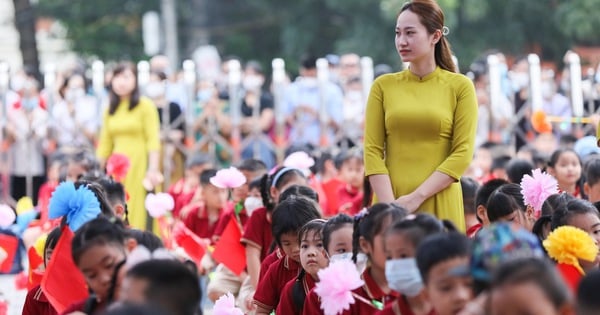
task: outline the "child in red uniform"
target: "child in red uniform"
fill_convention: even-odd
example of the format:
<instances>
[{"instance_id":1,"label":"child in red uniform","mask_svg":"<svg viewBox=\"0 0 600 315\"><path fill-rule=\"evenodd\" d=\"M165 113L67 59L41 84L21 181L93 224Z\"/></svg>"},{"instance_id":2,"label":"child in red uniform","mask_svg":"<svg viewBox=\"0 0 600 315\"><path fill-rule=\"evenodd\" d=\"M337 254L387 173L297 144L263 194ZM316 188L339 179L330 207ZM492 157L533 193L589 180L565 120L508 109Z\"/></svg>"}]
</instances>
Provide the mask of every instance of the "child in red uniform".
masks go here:
<instances>
[{"instance_id":1,"label":"child in red uniform","mask_svg":"<svg viewBox=\"0 0 600 315\"><path fill-rule=\"evenodd\" d=\"M428 301L425 293L423 289L424 285L415 259L416 252L419 245L427 236L443 232L445 227L439 220L432 216L427 214L418 214L409 216L405 219L400 221L396 221L387 231L384 238L384 246L386 255L388 259L386 262L386 277L389 287L396 292L401 294L396 300L386 306L378 315L396 314L398 310L401 314L409 315L418 314L432 314L433 310L431 305ZM451 227L450 230L455 230L451 223L445 222L446 226Z\"/></svg>"},{"instance_id":2,"label":"child in red uniform","mask_svg":"<svg viewBox=\"0 0 600 315\"><path fill-rule=\"evenodd\" d=\"M472 281L469 271L469 250L470 246L469 239L460 233L454 232L448 233L440 233L430 236L421 242L416 251L416 260L425 288L427 299L433 308L432 314L441 315L455 315L460 313L474 296ZM403 312L401 314L411 314Z\"/></svg>"},{"instance_id":3,"label":"child in red uniform","mask_svg":"<svg viewBox=\"0 0 600 315\"><path fill-rule=\"evenodd\" d=\"M358 150L350 150L341 153L336 157L335 162L339 176L343 183L337 190L337 195L338 203L336 213L340 212L355 215L362 209L364 174L364 169L363 154Z\"/></svg>"},{"instance_id":4,"label":"child in red uniform","mask_svg":"<svg viewBox=\"0 0 600 315\"><path fill-rule=\"evenodd\" d=\"M328 151L322 151L317 161L316 167L317 173L316 175L321 183L324 192L327 197L327 205L323 210L324 217L332 217L337 211L338 202L337 193L339 186L344 184L342 180L338 176L338 172L335 165L332 153Z\"/></svg>"},{"instance_id":5,"label":"child in red uniform","mask_svg":"<svg viewBox=\"0 0 600 315\"><path fill-rule=\"evenodd\" d=\"M290 198L279 203L272 213L272 233L278 246L282 249L286 256L271 265L265 275L258 284L254 297L254 302L257 306L257 310L256 314L270 314L277 306L279 302L280 294L287 282L296 278L300 269L300 250L298 242L298 231L303 225L312 220L320 218L320 210L317 204L312 200L302 197Z\"/></svg>"},{"instance_id":6,"label":"child in red uniform","mask_svg":"<svg viewBox=\"0 0 600 315\"><path fill-rule=\"evenodd\" d=\"M231 219L237 220L239 225L244 228L251 214L246 209L244 205L246 198L251 197L260 197L260 178L267 172L266 165L261 161L253 159L249 159L244 161L238 166L238 170L246 177L246 183L239 187L233 189L232 197L233 207L222 214L222 217L215 231L215 236L220 237L223 231L226 227ZM258 195L250 195L251 186L254 180L255 193Z\"/></svg>"},{"instance_id":7,"label":"child in red uniform","mask_svg":"<svg viewBox=\"0 0 600 315\"><path fill-rule=\"evenodd\" d=\"M200 174L206 169L212 168L212 163L210 158L208 155L200 153L191 157L186 163L185 176L169 187L168 193L173 197L175 204L172 213L174 218L179 218L179 214L182 208L191 201L196 191L199 187L199 182Z\"/></svg>"},{"instance_id":8,"label":"child in red uniform","mask_svg":"<svg viewBox=\"0 0 600 315\"><path fill-rule=\"evenodd\" d=\"M110 294L110 285L114 276L117 265L126 259L127 248L126 247L126 231L122 222L116 218L108 219L104 217L100 217L81 226L75 233L72 243L72 254L74 262L83 275L89 288L94 293L87 299L76 303L63 312L63 314L69 314L73 312L79 311L89 315L98 314L105 310L109 303L108 298Z\"/></svg>"},{"instance_id":9,"label":"child in red uniform","mask_svg":"<svg viewBox=\"0 0 600 315\"><path fill-rule=\"evenodd\" d=\"M250 201L254 200L258 201L261 206L263 201L260 197L260 177L266 173L266 166L262 161L249 159L242 162L238 169L243 173L246 178L246 183L238 188L233 189L233 202L235 202L232 208L223 213L218 225L215 230L215 235L218 240L221 236L231 220L235 220L242 232L252 212L261 207L251 202L246 207L246 200ZM218 264L206 289L208 298L214 302L220 297L229 292L237 296L247 274L237 275L222 264Z\"/></svg>"},{"instance_id":10,"label":"child in red uniform","mask_svg":"<svg viewBox=\"0 0 600 315\"><path fill-rule=\"evenodd\" d=\"M485 183L477 189L475 197L475 212L476 218L479 223L473 226L468 229L466 234L469 238L473 238L481 228L489 226L490 222L487 215L487 202L490 196L494 190L503 185L508 183L507 181L500 179L494 179Z\"/></svg>"},{"instance_id":11,"label":"child in red uniform","mask_svg":"<svg viewBox=\"0 0 600 315\"><path fill-rule=\"evenodd\" d=\"M191 211L189 215L185 218L184 223L189 229L201 238L206 239L208 243L214 243L215 239L215 235L214 232L220 218L222 211L226 204L227 200L227 189L217 187L210 183L210 178L216 175L217 170L213 169L209 169L202 172L200 176L200 182L202 194L203 205L197 207Z\"/></svg>"},{"instance_id":12,"label":"child in red uniform","mask_svg":"<svg viewBox=\"0 0 600 315\"><path fill-rule=\"evenodd\" d=\"M246 249L246 255L248 276L247 283L243 285L249 287L245 291L244 296L240 296L244 301L243 306L247 309L253 309L253 293L258 283L260 271L261 261L266 258L271 251L271 247L273 242L273 236L271 232L271 215L273 210L279 199L279 195L287 188L293 185L307 185L307 180L303 173L298 169L281 167L271 174L265 174L261 180L261 194L264 207L256 210L249 219L244 230L241 241Z\"/></svg>"},{"instance_id":13,"label":"child in red uniform","mask_svg":"<svg viewBox=\"0 0 600 315\"><path fill-rule=\"evenodd\" d=\"M359 250L366 254L369 259L369 267L361 274L365 284L352 292L370 301L375 303L385 305L399 295L389 288L385 275L385 267L386 257L383 248L383 237L388 227L395 221L406 216L406 211L402 208L387 204L379 203L372 206L363 214L359 214L355 220L353 236L353 255L352 259L356 261ZM320 301L318 296L312 289L304 304L303 314L324 314L320 307ZM350 309L341 314L373 314L377 311L376 307L357 300L354 304L350 305Z\"/></svg>"},{"instance_id":14,"label":"child in red uniform","mask_svg":"<svg viewBox=\"0 0 600 315\"><path fill-rule=\"evenodd\" d=\"M575 151L571 149L559 149L552 154L548 163L548 173L557 179L559 191L568 193L578 198L582 198L582 189L581 184L582 166L581 159Z\"/></svg>"},{"instance_id":15,"label":"child in red uniform","mask_svg":"<svg viewBox=\"0 0 600 315\"><path fill-rule=\"evenodd\" d=\"M30 290L27 294L23 308L22 315L57 315L58 313L50 303L42 290L40 285L37 285ZM44 254L44 267L48 265L49 260L61 234L61 228L54 228L48 235L45 242L43 256Z\"/></svg>"},{"instance_id":16,"label":"child in red uniform","mask_svg":"<svg viewBox=\"0 0 600 315\"><path fill-rule=\"evenodd\" d=\"M318 281L318 271L328 266L328 262L322 238L322 230L326 221L322 219L315 219L304 225L298 232L298 242L300 245L300 257L301 269L298 277L289 281L283 289L279 303L276 310L276 314L293 314L297 315L301 314L305 298L311 289L315 286L315 282Z\"/></svg>"}]
</instances>

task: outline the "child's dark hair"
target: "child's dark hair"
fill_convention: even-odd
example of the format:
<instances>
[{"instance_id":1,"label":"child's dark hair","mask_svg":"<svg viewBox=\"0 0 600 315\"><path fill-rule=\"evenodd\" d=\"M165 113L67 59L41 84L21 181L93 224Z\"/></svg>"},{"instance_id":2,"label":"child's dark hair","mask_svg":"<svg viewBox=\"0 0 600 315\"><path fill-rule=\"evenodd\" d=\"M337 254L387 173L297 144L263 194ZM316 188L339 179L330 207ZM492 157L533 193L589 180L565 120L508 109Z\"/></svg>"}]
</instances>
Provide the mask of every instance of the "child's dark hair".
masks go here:
<instances>
[{"instance_id":1,"label":"child's dark hair","mask_svg":"<svg viewBox=\"0 0 600 315\"><path fill-rule=\"evenodd\" d=\"M299 185L292 185L284 190L279 197L279 201L281 202L288 199L293 196L300 197L305 197L318 203L319 199L318 193L311 188L307 186Z\"/></svg>"},{"instance_id":2,"label":"child's dark hair","mask_svg":"<svg viewBox=\"0 0 600 315\"><path fill-rule=\"evenodd\" d=\"M476 214L476 210L475 199L476 193L480 185L472 178L468 177L461 177L460 182L462 190L464 209L465 214Z\"/></svg>"},{"instance_id":3,"label":"child's dark hair","mask_svg":"<svg viewBox=\"0 0 600 315\"><path fill-rule=\"evenodd\" d=\"M257 188L260 192L261 184L262 177L258 177L250 181L248 188L250 190Z\"/></svg>"},{"instance_id":4,"label":"child's dark hair","mask_svg":"<svg viewBox=\"0 0 600 315\"><path fill-rule=\"evenodd\" d=\"M430 270L441 263L456 258L468 258L470 251L470 242L468 238L462 234L455 231L447 233L439 233L428 236L419 244L416 250L416 261L424 283L427 283Z\"/></svg>"},{"instance_id":5,"label":"child's dark hair","mask_svg":"<svg viewBox=\"0 0 600 315\"><path fill-rule=\"evenodd\" d=\"M266 164L262 161L257 159L246 159L241 162L237 168L241 171L258 172L266 172L267 168Z\"/></svg>"},{"instance_id":6,"label":"child's dark hair","mask_svg":"<svg viewBox=\"0 0 600 315\"><path fill-rule=\"evenodd\" d=\"M493 158L490 170L493 171L498 169L502 169L506 170L508 164L511 159L511 157L507 155L503 155Z\"/></svg>"},{"instance_id":7,"label":"child's dark hair","mask_svg":"<svg viewBox=\"0 0 600 315\"><path fill-rule=\"evenodd\" d=\"M87 150L82 150L72 154L69 158L69 162L71 162L81 166L85 171L85 173L89 173L100 169L100 165L97 159L93 153Z\"/></svg>"},{"instance_id":8,"label":"child's dark hair","mask_svg":"<svg viewBox=\"0 0 600 315\"><path fill-rule=\"evenodd\" d=\"M340 213L328 219L323 228L322 234L324 247L328 254L331 255L329 249L331 238L331 234L336 231L347 225L352 226L354 222L352 218L344 213Z\"/></svg>"},{"instance_id":9,"label":"child's dark hair","mask_svg":"<svg viewBox=\"0 0 600 315\"><path fill-rule=\"evenodd\" d=\"M357 149L350 149L346 150L343 150L335 156L334 163L335 166L339 171L345 162L355 159L361 162L362 164L363 160L363 153L361 150Z\"/></svg>"},{"instance_id":10,"label":"child's dark hair","mask_svg":"<svg viewBox=\"0 0 600 315\"><path fill-rule=\"evenodd\" d=\"M108 201L111 205L113 207L118 204L122 204L124 208L124 217L123 219L125 224L128 225L128 211L126 201L126 195L124 186L119 182L107 177L103 177L96 181L103 189Z\"/></svg>"},{"instance_id":11,"label":"child's dark hair","mask_svg":"<svg viewBox=\"0 0 600 315\"><path fill-rule=\"evenodd\" d=\"M205 169L200 175L200 183L202 186L206 186L211 184L210 182L210 178L214 177L217 173L217 170L215 169Z\"/></svg>"},{"instance_id":12,"label":"child's dark hair","mask_svg":"<svg viewBox=\"0 0 600 315\"><path fill-rule=\"evenodd\" d=\"M578 154L572 149L566 148L562 148L554 151L550 157L548 162L548 166L553 168L555 167L557 162L561 155L567 152L570 152L576 155L581 165L581 160Z\"/></svg>"},{"instance_id":13,"label":"child's dark hair","mask_svg":"<svg viewBox=\"0 0 600 315\"><path fill-rule=\"evenodd\" d=\"M301 269L292 288L292 299L297 311L298 310L302 311L306 295L303 283L303 279L306 275L306 271L302 268ZM298 230L298 243L301 244L309 232L313 232L318 235L323 242L322 236L322 232L323 228L326 223L326 220L320 219L315 219L310 221L303 226Z\"/></svg>"},{"instance_id":14,"label":"child's dark hair","mask_svg":"<svg viewBox=\"0 0 600 315\"><path fill-rule=\"evenodd\" d=\"M62 231L60 227L55 227L48 235L45 242L44 247L43 255L44 263L47 259L51 258L46 256L47 254L46 255L47 250L52 249L52 250L55 248L62 233Z\"/></svg>"},{"instance_id":15,"label":"child's dark hair","mask_svg":"<svg viewBox=\"0 0 600 315\"><path fill-rule=\"evenodd\" d=\"M127 273L126 277L144 280L148 283L144 293L145 301L150 301L174 315L191 315L195 314L199 307L201 294L201 290L198 277L185 265L179 261L166 259L154 259L139 263L132 267Z\"/></svg>"},{"instance_id":16,"label":"child's dark hair","mask_svg":"<svg viewBox=\"0 0 600 315\"><path fill-rule=\"evenodd\" d=\"M281 235L288 233L296 233L305 224L311 220L321 218L321 215L317 204L313 201L304 197L291 197L279 203L275 208L272 215L272 233L277 245L281 246Z\"/></svg>"},{"instance_id":17,"label":"child's dark hair","mask_svg":"<svg viewBox=\"0 0 600 315\"><path fill-rule=\"evenodd\" d=\"M270 194L270 188L273 187L279 189L284 186L290 182L294 179L298 178L302 178L306 179L303 173L299 170L294 168L285 167L281 167L271 174L265 174L261 179L261 196L263 200L263 204L269 213L273 210L275 206L275 202Z\"/></svg>"},{"instance_id":18,"label":"child's dark hair","mask_svg":"<svg viewBox=\"0 0 600 315\"><path fill-rule=\"evenodd\" d=\"M407 210L397 205L384 203L377 203L366 210L366 212L360 213L354 218L353 237L353 251L352 260L356 263L357 256L359 251L359 240L361 236L368 242L372 244L375 236L383 232L384 232L384 224L393 222L404 217L408 214Z\"/></svg>"},{"instance_id":19,"label":"child's dark hair","mask_svg":"<svg viewBox=\"0 0 600 315\"><path fill-rule=\"evenodd\" d=\"M586 200L575 198L568 200L554 211L552 215L551 222L551 231L561 226L569 225L572 218L577 215L593 214L600 217L599 212L593 204Z\"/></svg>"},{"instance_id":20,"label":"child's dark hair","mask_svg":"<svg viewBox=\"0 0 600 315\"><path fill-rule=\"evenodd\" d=\"M524 212L526 209L520 187L518 184L511 183L500 186L492 193L487 203L487 214L490 222L494 222L505 216L510 214L518 210Z\"/></svg>"},{"instance_id":21,"label":"child's dark hair","mask_svg":"<svg viewBox=\"0 0 600 315\"><path fill-rule=\"evenodd\" d=\"M536 235L542 241L545 239L544 234L544 230L547 226L551 226L553 214L556 210L561 208L566 209L567 202L576 198L571 195L567 193L560 193L551 195L546 199L542 205L541 216L537 219L532 228L532 233Z\"/></svg>"},{"instance_id":22,"label":"child's dark hair","mask_svg":"<svg viewBox=\"0 0 600 315\"><path fill-rule=\"evenodd\" d=\"M538 258L519 258L514 260L510 260L505 263L500 265L494 276L492 283L492 288L497 288L506 285L514 285L526 283L533 283L538 287L553 304L556 309L558 309L568 302L570 297L568 289L558 272L553 264L546 260Z\"/></svg>"},{"instance_id":23,"label":"child's dark hair","mask_svg":"<svg viewBox=\"0 0 600 315\"><path fill-rule=\"evenodd\" d=\"M534 165L529 161L522 159L512 159L506 167L506 171L508 178L509 182L519 184L521 181L524 175L531 175L534 168Z\"/></svg>"},{"instance_id":24,"label":"child's dark hair","mask_svg":"<svg viewBox=\"0 0 600 315\"><path fill-rule=\"evenodd\" d=\"M402 234L413 246L416 249L419 245L427 236L448 231L457 231L456 226L451 221L445 220L441 221L429 214L420 213L415 215L409 215L399 220L394 221L388 228L385 235L396 234Z\"/></svg>"},{"instance_id":25,"label":"child's dark hair","mask_svg":"<svg viewBox=\"0 0 600 315\"><path fill-rule=\"evenodd\" d=\"M76 231L72 241L72 258L77 266L81 257L89 248L99 245L113 244L123 248L125 252L125 241L127 234L125 227L121 221L114 217L110 219L101 216L86 223Z\"/></svg>"},{"instance_id":26,"label":"child's dark hair","mask_svg":"<svg viewBox=\"0 0 600 315\"><path fill-rule=\"evenodd\" d=\"M496 189L503 185L509 183L505 180L501 179L492 179L481 186L477 191L475 198L475 204L476 210L480 206L487 207L487 203L490 196ZM482 223L482 219L477 215L477 218L480 223Z\"/></svg>"},{"instance_id":27,"label":"child's dark hair","mask_svg":"<svg viewBox=\"0 0 600 315\"><path fill-rule=\"evenodd\" d=\"M91 181L79 180L73 184L77 190L80 186L84 186L93 192L100 204L100 208L102 215L108 218L112 218L115 217L115 212L107 198L106 194L103 188L100 184Z\"/></svg>"},{"instance_id":28,"label":"child's dark hair","mask_svg":"<svg viewBox=\"0 0 600 315\"><path fill-rule=\"evenodd\" d=\"M144 231L136 229L130 229L126 231L128 237L136 240L138 246L143 246L151 252L155 251L155 250L160 248L164 248L164 245L161 239L156 235L150 231Z\"/></svg>"},{"instance_id":29,"label":"child's dark hair","mask_svg":"<svg viewBox=\"0 0 600 315\"><path fill-rule=\"evenodd\" d=\"M595 270L586 274L579 284L577 291L577 315L589 315L596 314L600 313L600 300L597 295L600 290L600 270Z\"/></svg>"},{"instance_id":30,"label":"child's dark hair","mask_svg":"<svg viewBox=\"0 0 600 315\"><path fill-rule=\"evenodd\" d=\"M169 313L164 311L158 306L154 304L150 303L141 304L127 303L120 304L114 307L110 307L103 315L168 315Z\"/></svg>"},{"instance_id":31,"label":"child's dark hair","mask_svg":"<svg viewBox=\"0 0 600 315\"><path fill-rule=\"evenodd\" d=\"M588 160L585 165L585 173L584 171L586 181L588 185L588 186L592 186L599 182L600 182L600 158L593 158L589 160Z\"/></svg>"}]
</instances>

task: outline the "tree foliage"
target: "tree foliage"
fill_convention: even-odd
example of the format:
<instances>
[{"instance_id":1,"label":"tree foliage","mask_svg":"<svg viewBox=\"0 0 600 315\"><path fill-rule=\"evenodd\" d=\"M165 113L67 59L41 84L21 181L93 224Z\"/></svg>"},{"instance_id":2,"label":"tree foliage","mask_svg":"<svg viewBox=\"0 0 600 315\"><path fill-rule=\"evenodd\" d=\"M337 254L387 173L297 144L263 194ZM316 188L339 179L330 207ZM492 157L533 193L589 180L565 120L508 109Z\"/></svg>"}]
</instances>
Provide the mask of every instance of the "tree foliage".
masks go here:
<instances>
[{"instance_id":1,"label":"tree foliage","mask_svg":"<svg viewBox=\"0 0 600 315\"><path fill-rule=\"evenodd\" d=\"M199 20L206 21L204 27L212 44L224 55L236 55L244 60L256 59L269 66L271 58L284 57L292 70L301 56L308 53L320 56L330 53L354 52L372 57L376 63L388 63L398 68L400 62L394 46L394 26L397 13L405 0L208 0L178 0L181 50L186 58L198 44L192 35ZM517 55L532 52L540 53L544 59L559 61L566 50L574 44L600 45L600 21L597 17L600 0L547 0L543 1L521 0L438 0L445 12L447 25L451 30L449 39L463 69L487 49L497 49L511 55ZM143 46L141 38L141 15L147 10L159 8L159 0L145 1L131 0L39 0L40 13L58 18L68 29L74 50L85 55L95 55L104 59L143 58ZM192 8L206 7L205 11Z\"/></svg>"}]
</instances>

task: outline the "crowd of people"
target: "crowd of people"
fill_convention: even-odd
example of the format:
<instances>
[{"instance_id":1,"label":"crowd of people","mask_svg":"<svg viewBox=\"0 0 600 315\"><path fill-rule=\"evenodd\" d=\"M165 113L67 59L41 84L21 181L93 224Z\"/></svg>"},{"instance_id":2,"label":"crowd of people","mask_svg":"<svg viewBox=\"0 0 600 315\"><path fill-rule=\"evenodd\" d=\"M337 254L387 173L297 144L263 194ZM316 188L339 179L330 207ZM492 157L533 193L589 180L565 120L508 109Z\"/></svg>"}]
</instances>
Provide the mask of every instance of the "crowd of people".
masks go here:
<instances>
[{"instance_id":1,"label":"crowd of people","mask_svg":"<svg viewBox=\"0 0 600 315\"><path fill-rule=\"evenodd\" d=\"M568 72L542 71L543 112L565 120L550 130L539 130L532 121L527 59L515 59L509 72L505 55L491 51L471 66L468 76L459 73L451 54L443 12L434 0L411 0L402 6L395 25L395 47L408 68L397 73L384 65L375 66L375 79L367 96L358 54L327 55L329 79L318 77L317 58L308 55L300 61L299 77L287 82L281 99L274 98L274 90L259 62L247 61L242 71L240 104L234 104L227 76L229 59L223 62L221 77L201 77L191 88L162 55L151 58L148 80L140 83L136 67L130 63L116 64L106 76L104 90L92 92L84 69L72 69L57 76L54 85L43 88L26 70L14 74L3 98L2 201L0 208L0 273L23 274L20 287L29 289L22 314L199 314L212 301L215 314L545 314L600 314L595 292L600 286L600 150L595 132L598 120L593 114L600 98L599 79L586 72L584 96L592 124L571 123L572 109ZM485 61L492 54L500 60L500 94L490 95L490 72ZM341 280L326 276L347 262L349 279L355 273L361 282L352 288L340 289ZM232 141L239 130L243 140L238 159ZM327 288L345 293L332 301ZM242 116L239 122L230 113L238 105Z\"/></svg>"}]
</instances>

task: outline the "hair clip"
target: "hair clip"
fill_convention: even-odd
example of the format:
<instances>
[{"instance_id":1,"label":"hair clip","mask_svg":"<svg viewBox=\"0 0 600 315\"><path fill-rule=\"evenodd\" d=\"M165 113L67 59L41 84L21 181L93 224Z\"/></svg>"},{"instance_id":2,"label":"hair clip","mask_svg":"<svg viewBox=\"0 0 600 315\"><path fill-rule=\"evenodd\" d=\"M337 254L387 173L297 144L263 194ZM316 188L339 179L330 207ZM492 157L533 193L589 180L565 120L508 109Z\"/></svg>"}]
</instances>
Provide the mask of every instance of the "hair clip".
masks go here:
<instances>
[{"instance_id":1,"label":"hair clip","mask_svg":"<svg viewBox=\"0 0 600 315\"><path fill-rule=\"evenodd\" d=\"M365 217L369 213L367 208L365 207L363 207L354 217L355 220L360 220Z\"/></svg>"}]
</instances>

